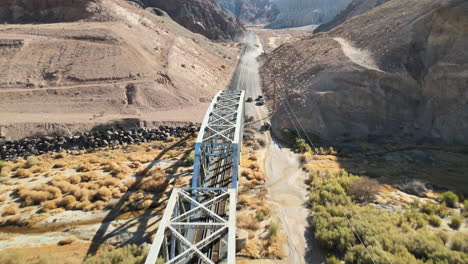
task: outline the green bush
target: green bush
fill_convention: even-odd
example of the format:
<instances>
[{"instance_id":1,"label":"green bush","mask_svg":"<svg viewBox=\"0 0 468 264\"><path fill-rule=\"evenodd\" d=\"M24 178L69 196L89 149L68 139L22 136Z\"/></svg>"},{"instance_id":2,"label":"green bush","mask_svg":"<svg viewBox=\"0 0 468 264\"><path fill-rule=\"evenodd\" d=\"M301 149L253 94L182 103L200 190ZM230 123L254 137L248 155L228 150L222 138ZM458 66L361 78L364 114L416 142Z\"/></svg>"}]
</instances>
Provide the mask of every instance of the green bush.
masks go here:
<instances>
[{"instance_id":1,"label":"green bush","mask_svg":"<svg viewBox=\"0 0 468 264\"><path fill-rule=\"evenodd\" d=\"M430 216L428 219L428 221L431 226L438 227L441 225L441 220L436 216Z\"/></svg>"},{"instance_id":2,"label":"green bush","mask_svg":"<svg viewBox=\"0 0 468 264\"><path fill-rule=\"evenodd\" d=\"M304 139L300 138L297 138L296 137L294 147L293 145L294 152L299 153L311 152L312 151L311 148Z\"/></svg>"},{"instance_id":3,"label":"green bush","mask_svg":"<svg viewBox=\"0 0 468 264\"><path fill-rule=\"evenodd\" d=\"M447 208L446 204L444 203L441 204L441 205L436 208L436 213L439 217L444 218L452 214L451 210Z\"/></svg>"},{"instance_id":4,"label":"green bush","mask_svg":"<svg viewBox=\"0 0 468 264\"><path fill-rule=\"evenodd\" d=\"M450 191L449 191L442 194L442 199L448 207L455 208L457 203L458 203L458 196L454 193Z\"/></svg>"},{"instance_id":5,"label":"green bush","mask_svg":"<svg viewBox=\"0 0 468 264\"><path fill-rule=\"evenodd\" d=\"M192 166L194 163L194 156L192 155L190 156L189 156L185 159L184 164L187 166Z\"/></svg>"},{"instance_id":6,"label":"green bush","mask_svg":"<svg viewBox=\"0 0 468 264\"><path fill-rule=\"evenodd\" d=\"M397 212L389 213L376 207L372 204L359 204L354 202L348 194L351 183L361 178L353 175L344 176L344 172L339 173L340 177L332 177L319 182L311 182L310 187L311 216L310 223L315 238L319 245L331 255L342 257L345 263L356 264L369 264L373 263L369 256L369 252L376 263L389 263L386 257L396 264L433 264L437 263L446 264L461 264L468 263L468 256L464 253L452 250L445 245L448 239L448 235L442 232L437 234L427 227L426 217L433 224L439 219L433 214L437 220L432 220L429 214L420 213L423 209L414 207L403 213ZM358 236L362 241L367 247L362 246ZM430 208L428 212L436 212ZM376 246L378 241L380 246ZM338 259L330 259L334 261Z\"/></svg>"},{"instance_id":7,"label":"green bush","mask_svg":"<svg viewBox=\"0 0 468 264\"><path fill-rule=\"evenodd\" d=\"M331 257L327 257L325 263L328 264L341 264L341 261L337 258L334 256L329 256Z\"/></svg>"},{"instance_id":8,"label":"green bush","mask_svg":"<svg viewBox=\"0 0 468 264\"><path fill-rule=\"evenodd\" d=\"M256 215L255 217L258 222L260 222L266 219L266 217L270 215L271 211L270 213L269 209L264 209L266 210L260 210L256 211Z\"/></svg>"},{"instance_id":9,"label":"green bush","mask_svg":"<svg viewBox=\"0 0 468 264\"><path fill-rule=\"evenodd\" d=\"M436 234L443 242L445 244L447 243L449 239L449 234L448 236L447 232L441 231L437 232Z\"/></svg>"},{"instance_id":10,"label":"green bush","mask_svg":"<svg viewBox=\"0 0 468 264\"><path fill-rule=\"evenodd\" d=\"M463 201L465 202L464 203L463 214L465 218L468 218L468 199L467 199Z\"/></svg>"},{"instance_id":11,"label":"green bush","mask_svg":"<svg viewBox=\"0 0 468 264\"><path fill-rule=\"evenodd\" d=\"M457 234L453 236L451 244L451 249L456 251L465 252L465 254L468 250L468 245L466 245L468 239L467 235L461 234Z\"/></svg>"},{"instance_id":12,"label":"green bush","mask_svg":"<svg viewBox=\"0 0 468 264\"><path fill-rule=\"evenodd\" d=\"M35 157L31 157L27 159L26 163L26 167L29 168L30 168L38 164L39 162L39 160Z\"/></svg>"},{"instance_id":13,"label":"green bush","mask_svg":"<svg viewBox=\"0 0 468 264\"><path fill-rule=\"evenodd\" d=\"M459 229L463 222L463 217L461 216L454 216L452 219L450 224L449 224L451 228L455 229Z\"/></svg>"},{"instance_id":14,"label":"green bush","mask_svg":"<svg viewBox=\"0 0 468 264\"><path fill-rule=\"evenodd\" d=\"M437 210L436 205L426 202L428 203L423 204L421 208L421 212L422 212L428 215L432 215L435 214L436 210Z\"/></svg>"},{"instance_id":15,"label":"green bush","mask_svg":"<svg viewBox=\"0 0 468 264\"><path fill-rule=\"evenodd\" d=\"M268 227L268 230L270 238L273 238L277 236L279 228L279 225L275 222L271 222Z\"/></svg>"},{"instance_id":16,"label":"green bush","mask_svg":"<svg viewBox=\"0 0 468 264\"><path fill-rule=\"evenodd\" d=\"M86 259L84 264L144 264L147 254L147 249L140 246L134 245L129 245L124 247L105 251L100 255L96 255Z\"/></svg>"}]
</instances>

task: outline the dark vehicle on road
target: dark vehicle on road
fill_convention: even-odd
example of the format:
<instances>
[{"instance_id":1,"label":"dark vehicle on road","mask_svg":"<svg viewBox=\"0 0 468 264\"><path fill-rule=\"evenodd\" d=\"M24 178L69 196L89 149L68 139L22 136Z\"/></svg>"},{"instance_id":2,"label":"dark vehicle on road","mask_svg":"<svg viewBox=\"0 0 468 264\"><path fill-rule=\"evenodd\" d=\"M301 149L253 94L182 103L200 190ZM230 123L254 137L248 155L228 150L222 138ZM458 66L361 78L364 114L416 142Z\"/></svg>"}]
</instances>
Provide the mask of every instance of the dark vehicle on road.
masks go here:
<instances>
[{"instance_id":1,"label":"dark vehicle on road","mask_svg":"<svg viewBox=\"0 0 468 264\"><path fill-rule=\"evenodd\" d=\"M264 97L258 99L256 104L259 106L264 105L265 101L263 98Z\"/></svg>"},{"instance_id":2,"label":"dark vehicle on road","mask_svg":"<svg viewBox=\"0 0 468 264\"><path fill-rule=\"evenodd\" d=\"M266 122L261 126L260 131L266 131L271 129L271 125L267 122Z\"/></svg>"},{"instance_id":3,"label":"dark vehicle on road","mask_svg":"<svg viewBox=\"0 0 468 264\"><path fill-rule=\"evenodd\" d=\"M252 102L253 101L252 97L248 97L246 101L247 102Z\"/></svg>"}]
</instances>

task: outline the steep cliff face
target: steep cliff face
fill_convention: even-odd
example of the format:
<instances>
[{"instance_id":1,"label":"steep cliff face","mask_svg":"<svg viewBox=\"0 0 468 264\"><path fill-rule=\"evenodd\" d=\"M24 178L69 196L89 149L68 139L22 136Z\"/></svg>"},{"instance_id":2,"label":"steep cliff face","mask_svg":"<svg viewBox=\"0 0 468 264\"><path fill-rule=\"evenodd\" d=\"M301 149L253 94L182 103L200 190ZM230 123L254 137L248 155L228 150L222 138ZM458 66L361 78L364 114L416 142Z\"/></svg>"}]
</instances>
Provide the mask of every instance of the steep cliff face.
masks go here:
<instances>
[{"instance_id":1,"label":"steep cliff face","mask_svg":"<svg viewBox=\"0 0 468 264\"><path fill-rule=\"evenodd\" d=\"M216 0L173 0L169 1L165 0L130 0L141 5L144 7L154 7L165 11L177 22L193 32L201 34L213 40L220 41L232 40L243 34L244 30L243 26L234 18L229 16L220 9Z\"/></svg>"},{"instance_id":2,"label":"steep cliff face","mask_svg":"<svg viewBox=\"0 0 468 264\"><path fill-rule=\"evenodd\" d=\"M468 37L468 2L463 0L392 0L364 14L356 16L326 33L319 33L310 38L284 45L266 57L266 61L262 68L263 84L268 96L273 97L273 81L278 85L278 94L284 94L293 107L307 131L329 140L389 138L416 141L420 140L468 143ZM277 107L273 119L278 128L292 126L281 107Z\"/></svg>"},{"instance_id":3,"label":"steep cliff face","mask_svg":"<svg viewBox=\"0 0 468 264\"><path fill-rule=\"evenodd\" d=\"M281 28L296 27L314 24L326 23L333 19L338 13L347 7L351 0L336 0L332 1L328 0L274 0L279 10L279 14L276 18L268 27L271 28Z\"/></svg>"},{"instance_id":4,"label":"steep cliff face","mask_svg":"<svg viewBox=\"0 0 468 264\"><path fill-rule=\"evenodd\" d=\"M224 11L230 15L239 19L245 23L254 24L263 24L272 22L278 15L279 11L277 7L273 2L273 0L219 0L219 5Z\"/></svg>"},{"instance_id":5,"label":"steep cliff face","mask_svg":"<svg viewBox=\"0 0 468 264\"><path fill-rule=\"evenodd\" d=\"M391 0L353 0L346 9L341 12L332 20L327 23L322 24L314 30L314 33L323 32L328 31L337 26L343 23L347 20L355 16L363 14L374 8L383 4Z\"/></svg>"}]
</instances>

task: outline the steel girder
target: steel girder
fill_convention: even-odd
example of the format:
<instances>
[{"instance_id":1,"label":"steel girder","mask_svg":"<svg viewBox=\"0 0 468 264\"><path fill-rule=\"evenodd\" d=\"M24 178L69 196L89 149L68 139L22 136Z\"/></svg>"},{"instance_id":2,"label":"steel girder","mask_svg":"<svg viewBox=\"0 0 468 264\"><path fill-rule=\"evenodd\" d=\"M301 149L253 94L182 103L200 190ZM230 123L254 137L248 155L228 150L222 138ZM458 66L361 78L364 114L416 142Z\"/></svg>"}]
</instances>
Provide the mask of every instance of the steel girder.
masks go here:
<instances>
[{"instance_id":1,"label":"steel girder","mask_svg":"<svg viewBox=\"0 0 468 264\"><path fill-rule=\"evenodd\" d=\"M194 169L191 188L174 189L171 196L145 263L150 264L155 264L158 259L165 263L214 263L214 259L219 263L235 264L236 207L238 170L243 133L244 113L244 91L228 91L220 91L213 99L204 118L195 146L195 152Z\"/></svg>"},{"instance_id":2,"label":"steel girder","mask_svg":"<svg viewBox=\"0 0 468 264\"><path fill-rule=\"evenodd\" d=\"M208 180L216 176L217 171L213 169L213 162L222 158L228 163L232 164L230 172L228 169L225 173L230 173L231 185L232 188L237 188L238 170L238 165L240 161L241 142L243 134L244 112L244 98L245 92L237 90L229 90L225 91L220 91L214 98L208 109L202 124L196 143L195 148L194 171L192 183L192 187L197 187L201 186L208 187L218 187L216 186L209 186Z\"/></svg>"},{"instance_id":3,"label":"steel girder","mask_svg":"<svg viewBox=\"0 0 468 264\"><path fill-rule=\"evenodd\" d=\"M219 262L235 263L236 202L237 190L232 188L176 188L172 192L163 217L158 228L155 238L151 247L147 258L145 264L154 264L161 260L165 263L186 263L192 261L200 261L203 263L214 263L209 255L208 247L214 243L221 243L226 249L220 250L218 258ZM187 237L187 233L192 233L197 232L206 232L206 235L200 240L193 244ZM224 206L227 208L221 216L214 209L217 205Z\"/></svg>"}]
</instances>

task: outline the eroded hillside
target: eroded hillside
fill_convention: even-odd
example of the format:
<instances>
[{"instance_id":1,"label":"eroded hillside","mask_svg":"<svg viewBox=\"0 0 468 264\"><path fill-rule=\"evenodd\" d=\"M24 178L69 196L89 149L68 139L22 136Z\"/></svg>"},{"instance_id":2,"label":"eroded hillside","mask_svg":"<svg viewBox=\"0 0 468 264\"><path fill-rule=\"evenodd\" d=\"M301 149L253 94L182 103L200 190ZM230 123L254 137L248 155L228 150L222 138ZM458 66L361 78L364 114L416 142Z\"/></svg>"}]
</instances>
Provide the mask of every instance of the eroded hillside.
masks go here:
<instances>
[{"instance_id":1,"label":"eroded hillside","mask_svg":"<svg viewBox=\"0 0 468 264\"><path fill-rule=\"evenodd\" d=\"M126 119L140 119L147 124L163 121L201 121L205 107L216 92L226 87L231 77L239 50L236 44L215 44L200 35L192 33L173 21L163 12L152 10L145 11L120 0L104 1L34 1L29 5L11 0L0 5L0 18L6 23L0 26L0 136L8 138L20 138L37 132L46 133L59 131L69 133L93 127L97 124ZM32 22L36 24L22 24Z\"/></svg>"},{"instance_id":2,"label":"eroded hillside","mask_svg":"<svg viewBox=\"0 0 468 264\"><path fill-rule=\"evenodd\" d=\"M266 57L262 70L264 88L271 99L274 95L276 81L279 96L285 95L307 131L324 139L335 140L360 139L377 140L402 139L421 142L468 142L467 75L467 54L465 48L468 44L467 34L468 24L468 2L459 0L438 1L434 0L416 1L392 0L364 14L357 16L328 32L317 34L309 38L282 46ZM282 107L278 106L272 119L277 128L291 126Z\"/></svg>"}]
</instances>

